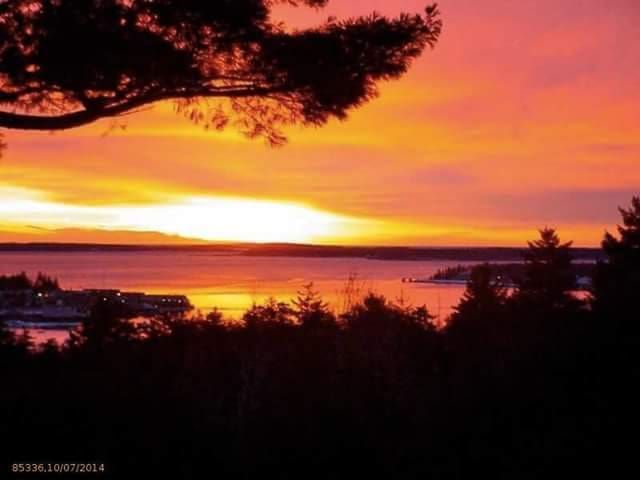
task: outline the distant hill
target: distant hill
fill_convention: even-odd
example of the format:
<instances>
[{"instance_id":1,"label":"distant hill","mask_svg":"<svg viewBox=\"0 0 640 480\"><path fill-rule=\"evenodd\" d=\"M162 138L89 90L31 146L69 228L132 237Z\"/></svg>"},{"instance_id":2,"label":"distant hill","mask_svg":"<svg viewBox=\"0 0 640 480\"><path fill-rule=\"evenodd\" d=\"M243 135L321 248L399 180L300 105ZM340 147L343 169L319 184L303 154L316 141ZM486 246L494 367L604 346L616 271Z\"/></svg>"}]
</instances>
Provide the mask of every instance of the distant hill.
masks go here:
<instances>
[{"instance_id":1,"label":"distant hill","mask_svg":"<svg viewBox=\"0 0 640 480\"><path fill-rule=\"evenodd\" d=\"M424 260L439 260L480 261L492 260L503 261L518 261L522 259L523 248L499 247L360 247L338 246L295 245L283 244L267 244L248 247L244 254L251 256L287 256L310 257L362 257L377 260L405 260L409 261ZM601 256L601 250L592 248L577 248L572 250L576 260L593 261L598 260Z\"/></svg>"},{"instance_id":2,"label":"distant hill","mask_svg":"<svg viewBox=\"0 0 640 480\"><path fill-rule=\"evenodd\" d=\"M480 262L485 261L521 261L523 248L499 247L377 247L355 246L332 246L289 244L233 244L163 245L100 244L88 243L0 243L0 252L84 252L171 251L218 255L236 255L262 257L363 258L378 260L426 261L431 260ZM601 258L601 250L593 248L574 248L573 253L575 259L581 261L595 261Z\"/></svg>"}]
</instances>

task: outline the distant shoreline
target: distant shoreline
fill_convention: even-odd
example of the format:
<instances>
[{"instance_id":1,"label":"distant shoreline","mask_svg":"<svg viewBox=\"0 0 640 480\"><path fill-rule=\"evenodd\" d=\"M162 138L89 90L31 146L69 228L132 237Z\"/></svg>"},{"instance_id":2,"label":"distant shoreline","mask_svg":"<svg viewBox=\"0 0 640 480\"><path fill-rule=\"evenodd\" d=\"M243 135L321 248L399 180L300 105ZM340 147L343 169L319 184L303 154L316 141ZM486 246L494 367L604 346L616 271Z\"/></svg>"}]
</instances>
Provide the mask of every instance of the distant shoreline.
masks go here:
<instances>
[{"instance_id":1,"label":"distant shoreline","mask_svg":"<svg viewBox=\"0 0 640 480\"><path fill-rule=\"evenodd\" d=\"M0 253L16 253L31 252L56 253L167 252L182 252L215 255L233 255L255 257L330 258L362 258L374 260L413 261L428 261L432 260L481 262L486 261L518 261L523 259L521 253L525 248L509 247L430 247L332 246L276 243L270 244L247 244L239 243L233 244L159 245L93 244L80 243L0 243ZM572 252L575 260L597 261L603 257L600 248L573 248Z\"/></svg>"}]
</instances>

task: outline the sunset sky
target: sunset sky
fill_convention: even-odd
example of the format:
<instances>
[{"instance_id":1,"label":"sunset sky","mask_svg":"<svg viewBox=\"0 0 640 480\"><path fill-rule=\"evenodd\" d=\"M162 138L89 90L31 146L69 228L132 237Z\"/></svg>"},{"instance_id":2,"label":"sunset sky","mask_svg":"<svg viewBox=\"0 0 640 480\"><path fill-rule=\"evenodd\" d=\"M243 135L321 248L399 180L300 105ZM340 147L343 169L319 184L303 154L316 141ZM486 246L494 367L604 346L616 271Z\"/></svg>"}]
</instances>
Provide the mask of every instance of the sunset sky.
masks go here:
<instances>
[{"instance_id":1,"label":"sunset sky","mask_svg":"<svg viewBox=\"0 0 640 480\"><path fill-rule=\"evenodd\" d=\"M634 193L640 193L640 44L639 40L640 4L637 0L483 0L441 0L440 5L446 28L435 50L426 52L402 80L381 85L381 97L352 113L346 122L334 121L322 129L290 129L286 147L272 149L259 140L249 140L231 129L221 133L206 132L173 112L172 104L161 104L116 123L105 121L61 134L4 132L8 147L0 161L0 241L69 241L125 243L191 242L197 240L430 245L518 245L535 236L537 227L556 226L562 238L587 246L598 244L605 229L613 228L618 219L616 207L627 204ZM298 26L311 25L331 15L342 17L378 11L385 14L423 11L425 0L334 0L321 12L305 9L281 9L277 15Z\"/></svg>"}]
</instances>

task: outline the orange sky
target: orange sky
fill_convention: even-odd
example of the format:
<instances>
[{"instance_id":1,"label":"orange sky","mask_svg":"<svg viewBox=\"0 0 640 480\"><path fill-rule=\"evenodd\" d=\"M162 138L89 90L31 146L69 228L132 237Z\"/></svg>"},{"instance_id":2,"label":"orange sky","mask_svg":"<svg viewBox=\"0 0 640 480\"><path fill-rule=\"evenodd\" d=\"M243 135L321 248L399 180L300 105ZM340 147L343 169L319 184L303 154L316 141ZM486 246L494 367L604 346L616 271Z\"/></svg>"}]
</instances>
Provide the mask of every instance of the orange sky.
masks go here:
<instances>
[{"instance_id":1,"label":"orange sky","mask_svg":"<svg viewBox=\"0 0 640 480\"><path fill-rule=\"evenodd\" d=\"M638 110L640 103L640 47L637 29L640 19L638 0L543 0L538 2L443 0L440 4L446 28L435 51L426 53L403 79L381 86L381 98L352 113L346 122L333 122L321 129L290 129L288 146L273 149L231 131L209 133L174 114L168 103L126 118L124 131L107 120L75 131L54 134L5 132L8 148L0 162L0 241L84 241L148 243L185 241L180 237L204 239L380 244L447 245L522 245L541 226L558 226L561 236L582 245L597 245L605 228L612 228L618 219L616 206L627 204L632 194L640 192L640 126ZM334 1L319 14L307 9L280 11L280 16L299 25L311 24L330 15L343 16L378 12L421 11L425 1Z\"/></svg>"}]
</instances>

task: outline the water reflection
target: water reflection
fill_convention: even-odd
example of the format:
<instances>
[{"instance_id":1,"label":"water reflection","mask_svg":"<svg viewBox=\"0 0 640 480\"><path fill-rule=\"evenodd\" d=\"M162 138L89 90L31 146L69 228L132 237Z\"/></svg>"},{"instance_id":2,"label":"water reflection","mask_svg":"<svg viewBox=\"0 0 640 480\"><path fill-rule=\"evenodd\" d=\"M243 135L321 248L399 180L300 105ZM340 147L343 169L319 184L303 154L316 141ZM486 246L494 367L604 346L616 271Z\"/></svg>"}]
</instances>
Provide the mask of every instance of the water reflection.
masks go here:
<instances>
[{"instance_id":1,"label":"water reflection","mask_svg":"<svg viewBox=\"0 0 640 480\"><path fill-rule=\"evenodd\" d=\"M247 307L271 297L285 301L289 301L304 284L311 282L333 308L339 310L344 305L346 283L353 277L353 290L363 293L374 291L394 300L401 298L412 304L426 304L434 315L444 318L451 312L451 306L457 303L463 290L463 286L402 283L402 277L428 277L439 268L456 265L461 262L425 261L381 261L356 258L328 258L252 257L193 254L182 252L30 252L10 253L2 252L0 256L0 274L10 274L23 271L34 276L40 271L58 277L63 288L117 288L123 290L151 293L185 294L197 308L205 312L217 307L229 318L239 318ZM32 331L39 338L61 338L58 331Z\"/></svg>"}]
</instances>

